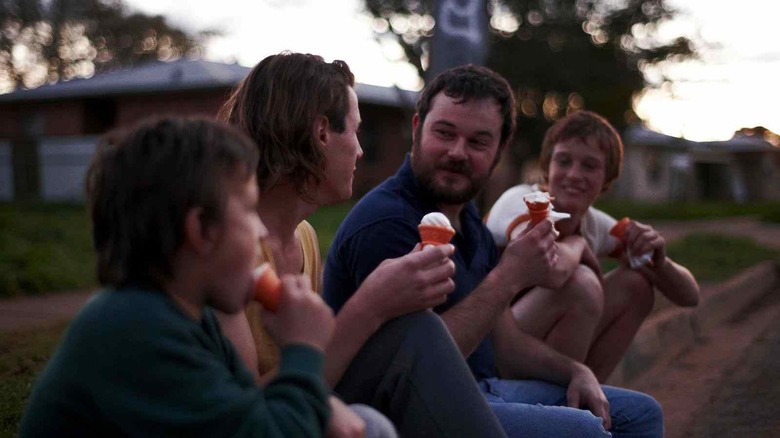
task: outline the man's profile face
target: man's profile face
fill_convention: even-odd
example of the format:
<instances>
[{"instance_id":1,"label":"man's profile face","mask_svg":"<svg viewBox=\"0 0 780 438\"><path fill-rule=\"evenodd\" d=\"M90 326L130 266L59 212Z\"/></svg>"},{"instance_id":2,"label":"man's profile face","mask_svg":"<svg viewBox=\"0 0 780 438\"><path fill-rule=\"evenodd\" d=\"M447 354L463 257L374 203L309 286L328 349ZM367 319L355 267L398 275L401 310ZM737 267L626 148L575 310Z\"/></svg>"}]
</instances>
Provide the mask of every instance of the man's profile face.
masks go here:
<instances>
[{"instance_id":1,"label":"man's profile face","mask_svg":"<svg viewBox=\"0 0 780 438\"><path fill-rule=\"evenodd\" d=\"M493 98L475 99L461 103L459 98L450 97L441 92L433 97L427 117L422 123L416 114L413 119L413 141L411 164L421 190L439 204L462 204L471 200L484 188L499 158L501 131L503 119L499 105Z\"/></svg>"}]
</instances>

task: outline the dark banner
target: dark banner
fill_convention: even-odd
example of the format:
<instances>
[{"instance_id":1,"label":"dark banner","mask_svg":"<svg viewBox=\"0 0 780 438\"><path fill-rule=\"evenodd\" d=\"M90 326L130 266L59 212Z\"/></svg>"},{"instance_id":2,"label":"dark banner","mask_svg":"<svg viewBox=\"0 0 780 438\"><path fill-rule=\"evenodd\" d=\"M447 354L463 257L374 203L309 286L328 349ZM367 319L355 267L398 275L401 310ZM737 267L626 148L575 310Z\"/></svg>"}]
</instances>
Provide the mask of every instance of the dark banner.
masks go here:
<instances>
[{"instance_id":1,"label":"dark banner","mask_svg":"<svg viewBox=\"0 0 780 438\"><path fill-rule=\"evenodd\" d=\"M455 66L469 63L483 65L487 56L487 44L488 22L487 10L485 0L438 0L436 4L435 13L436 26L432 41L429 66L426 72L426 82L447 69Z\"/></svg>"}]
</instances>

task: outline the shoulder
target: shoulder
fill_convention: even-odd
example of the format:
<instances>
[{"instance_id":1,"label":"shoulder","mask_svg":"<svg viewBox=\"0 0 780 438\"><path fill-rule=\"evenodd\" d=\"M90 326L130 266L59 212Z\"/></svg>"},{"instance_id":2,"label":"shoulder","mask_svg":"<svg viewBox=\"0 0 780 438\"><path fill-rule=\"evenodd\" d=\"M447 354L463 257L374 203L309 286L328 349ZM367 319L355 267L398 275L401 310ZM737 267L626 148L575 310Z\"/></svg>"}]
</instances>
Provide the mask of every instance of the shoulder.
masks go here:
<instances>
[{"instance_id":1,"label":"shoulder","mask_svg":"<svg viewBox=\"0 0 780 438\"><path fill-rule=\"evenodd\" d=\"M588 225L590 227L603 229L604 227L608 230L618 221L610 215L592 206L588 208L588 209L583 218L583 223Z\"/></svg>"},{"instance_id":2,"label":"shoulder","mask_svg":"<svg viewBox=\"0 0 780 438\"><path fill-rule=\"evenodd\" d=\"M96 348L100 348L106 353L124 354L129 351L138 352L148 350L157 345L168 343L174 344L182 342L187 343L195 341L199 325L184 315L164 292L129 288L117 290L109 290L102 292L88 303L74 322L72 335Z\"/></svg>"},{"instance_id":3,"label":"shoulder","mask_svg":"<svg viewBox=\"0 0 780 438\"><path fill-rule=\"evenodd\" d=\"M363 197L353 208L342 223L337 234L336 241L340 242L351 238L359 233L374 229L381 224L380 228L384 229L388 226L414 230L422 217L422 211L414 206L403 192L403 188L391 178L375 188Z\"/></svg>"}]
</instances>

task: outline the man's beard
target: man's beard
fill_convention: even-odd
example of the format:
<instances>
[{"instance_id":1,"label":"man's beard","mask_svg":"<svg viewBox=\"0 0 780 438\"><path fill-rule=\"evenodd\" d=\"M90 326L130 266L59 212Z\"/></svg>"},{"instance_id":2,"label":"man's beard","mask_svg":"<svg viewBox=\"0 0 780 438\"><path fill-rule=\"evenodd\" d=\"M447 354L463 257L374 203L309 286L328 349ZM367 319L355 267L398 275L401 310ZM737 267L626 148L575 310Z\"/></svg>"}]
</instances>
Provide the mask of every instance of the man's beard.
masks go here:
<instances>
[{"instance_id":1,"label":"man's beard","mask_svg":"<svg viewBox=\"0 0 780 438\"><path fill-rule=\"evenodd\" d=\"M421 194L436 204L457 205L469 202L476 197L478 193L484 189L494 168L497 164L500 154L497 154L490 171L486 176L477 178L473 177L473 169L467 161L457 161L449 160L443 163L422 167L419 160L421 154L418 142L413 142L411 164ZM443 184L437 183L434 179L434 175L437 170L444 170L458 174L468 179L468 183L463 189L455 189Z\"/></svg>"}]
</instances>

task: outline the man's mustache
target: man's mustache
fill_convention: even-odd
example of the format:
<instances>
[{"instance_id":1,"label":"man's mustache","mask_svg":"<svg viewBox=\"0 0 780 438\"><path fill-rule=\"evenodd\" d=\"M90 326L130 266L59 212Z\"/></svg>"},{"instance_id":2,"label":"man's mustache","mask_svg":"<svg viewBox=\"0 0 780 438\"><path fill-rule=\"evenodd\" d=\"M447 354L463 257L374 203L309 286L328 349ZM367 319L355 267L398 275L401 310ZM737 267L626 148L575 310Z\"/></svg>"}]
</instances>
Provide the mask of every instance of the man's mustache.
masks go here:
<instances>
[{"instance_id":1,"label":"man's mustache","mask_svg":"<svg viewBox=\"0 0 780 438\"><path fill-rule=\"evenodd\" d=\"M449 161L436 167L441 170L445 170L450 172L462 174L467 176L471 175L472 171L471 166L465 161Z\"/></svg>"}]
</instances>

